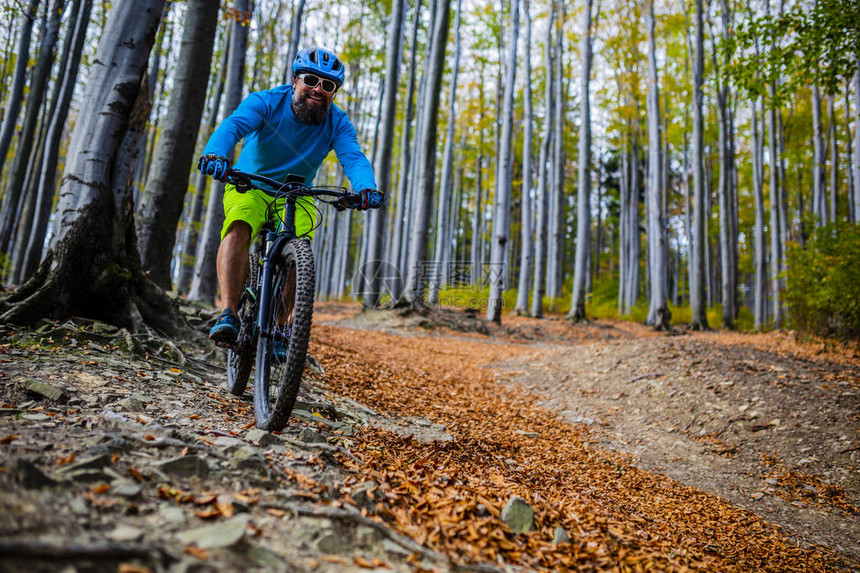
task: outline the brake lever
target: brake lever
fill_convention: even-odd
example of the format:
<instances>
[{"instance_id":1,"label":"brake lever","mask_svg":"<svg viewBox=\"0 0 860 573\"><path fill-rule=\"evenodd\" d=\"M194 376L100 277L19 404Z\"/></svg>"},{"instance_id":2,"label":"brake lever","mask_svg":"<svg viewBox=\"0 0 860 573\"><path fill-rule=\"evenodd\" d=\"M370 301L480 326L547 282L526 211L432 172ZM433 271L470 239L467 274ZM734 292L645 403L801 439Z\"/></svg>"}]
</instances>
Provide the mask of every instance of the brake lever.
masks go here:
<instances>
[{"instance_id":1,"label":"brake lever","mask_svg":"<svg viewBox=\"0 0 860 573\"><path fill-rule=\"evenodd\" d=\"M245 193L253 187L252 181L249 177L244 174L240 172L231 170L229 177L231 183L235 186L236 190L240 193Z\"/></svg>"}]
</instances>

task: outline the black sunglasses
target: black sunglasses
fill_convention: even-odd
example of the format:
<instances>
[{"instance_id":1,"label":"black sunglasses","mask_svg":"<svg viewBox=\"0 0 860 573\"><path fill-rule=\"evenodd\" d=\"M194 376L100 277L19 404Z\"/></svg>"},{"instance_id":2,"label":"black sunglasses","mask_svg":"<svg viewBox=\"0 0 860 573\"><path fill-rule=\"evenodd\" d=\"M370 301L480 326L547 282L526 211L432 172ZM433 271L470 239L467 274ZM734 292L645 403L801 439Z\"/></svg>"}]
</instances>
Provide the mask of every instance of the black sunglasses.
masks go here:
<instances>
[{"instance_id":1,"label":"black sunglasses","mask_svg":"<svg viewBox=\"0 0 860 573\"><path fill-rule=\"evenodd\" d=\"M313 88L320 84L323 92L328 93L332 93L336 91L337 85L334 81L327 79L321 78L315 75L308 73L303 73L298 76L308 88Z\"/></svg>"}]
</instances>

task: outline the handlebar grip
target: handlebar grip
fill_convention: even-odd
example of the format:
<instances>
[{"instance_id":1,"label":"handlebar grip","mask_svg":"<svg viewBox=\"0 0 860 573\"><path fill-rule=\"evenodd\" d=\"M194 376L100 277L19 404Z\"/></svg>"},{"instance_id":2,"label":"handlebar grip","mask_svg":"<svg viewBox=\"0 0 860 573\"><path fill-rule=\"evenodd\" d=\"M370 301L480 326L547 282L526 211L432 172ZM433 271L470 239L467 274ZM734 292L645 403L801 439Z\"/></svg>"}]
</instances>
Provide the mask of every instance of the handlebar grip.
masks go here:
<instances>
[{"instance_id":1,"label":"handlebar grip","mask_svg":"<svg viewBox=\"0 0 860 573\"><path fill-rule=\"evenodd\" d=\"M348 209L355 209L360 208L361 204L361 198L359 194L355 193L351 193L340 198L334 203L335 208L339 210Z\"/></svg>"}]
</instances>

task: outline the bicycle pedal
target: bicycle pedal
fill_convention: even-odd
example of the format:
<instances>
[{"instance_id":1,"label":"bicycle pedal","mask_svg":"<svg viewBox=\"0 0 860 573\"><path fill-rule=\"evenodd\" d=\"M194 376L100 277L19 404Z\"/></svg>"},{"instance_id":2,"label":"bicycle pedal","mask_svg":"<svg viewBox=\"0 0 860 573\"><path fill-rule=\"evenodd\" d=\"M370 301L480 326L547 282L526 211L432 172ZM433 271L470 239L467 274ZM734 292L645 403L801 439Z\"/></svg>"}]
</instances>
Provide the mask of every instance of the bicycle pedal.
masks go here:
<instances>
[{"instance_id":1,"label":"bicycle pedal","mask_svg":"<svg viewBox=\"0 0 860 573\"><path fill-rule=\"evenodd\" d=\"M222 348L226 350L234 350L236 349L236 345L235 343L231 343L227 341L213 341L216 346Z\"/></svg>"}]
</instances>

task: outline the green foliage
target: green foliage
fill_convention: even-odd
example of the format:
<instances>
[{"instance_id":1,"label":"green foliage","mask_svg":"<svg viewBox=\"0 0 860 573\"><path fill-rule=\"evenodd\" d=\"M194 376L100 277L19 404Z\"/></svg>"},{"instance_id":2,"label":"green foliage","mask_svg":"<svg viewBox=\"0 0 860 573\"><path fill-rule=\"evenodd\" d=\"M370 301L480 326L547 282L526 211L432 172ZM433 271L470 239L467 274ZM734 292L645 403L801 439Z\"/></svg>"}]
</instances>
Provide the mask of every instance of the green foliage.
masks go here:
<instances>
[{"instance_id":1,"label":"green foliage","mask_svg":"<svg viewBox=\"0 0 860 573\"><path fill-rule=\"evenodd\" d=\"M856 340L860 339L860 226L838 223L817 228L805 246L790 244L787 252L788 270L786 274L786 286L785 299L789 308L789 319L792 326L805 333Z\"/></svg>"},{"instance_id":2,"label":"green foliage","mask_svg":"<svg viewBox=\"0 0 860 573\"><path fill-rule=\"evenodd\" d=\"M826 93L837 93L842 80L852 77L857 67L857 55L860 51L860 3L840 0L818 0L811 5L805 2L798 3L785 13L778 15L751 15L739 24L735 35L724 39L720 44L726 60L733 62L725 70L726 79L740 86L752 96L768 97L765 86L775 84L774 104L780 106L795 93L798 86L816 83L824 87Z\"/></svg>"}]
</instances>

